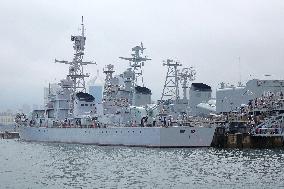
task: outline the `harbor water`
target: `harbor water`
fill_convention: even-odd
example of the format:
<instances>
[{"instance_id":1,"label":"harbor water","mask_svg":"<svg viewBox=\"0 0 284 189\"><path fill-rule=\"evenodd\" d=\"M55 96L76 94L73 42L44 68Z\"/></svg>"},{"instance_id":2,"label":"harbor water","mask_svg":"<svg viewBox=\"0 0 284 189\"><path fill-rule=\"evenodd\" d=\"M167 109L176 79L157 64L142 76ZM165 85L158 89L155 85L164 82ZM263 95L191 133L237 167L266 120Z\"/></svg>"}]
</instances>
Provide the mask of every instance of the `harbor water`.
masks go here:
<instances>
[{"instance_id":1,"label":"harbor water","mask_svg":"<svg viewBox=\"0 0 284 189\"><path fill-rule=\"evenodd\" d=\"M19 140L1 140L0 142L0 188L116 188L273 188L284 187L284 150L280 149L242 149L189 148L165 149L110 146L105 146L70 144L23 142Z\"/></svg>"}]
</instances>

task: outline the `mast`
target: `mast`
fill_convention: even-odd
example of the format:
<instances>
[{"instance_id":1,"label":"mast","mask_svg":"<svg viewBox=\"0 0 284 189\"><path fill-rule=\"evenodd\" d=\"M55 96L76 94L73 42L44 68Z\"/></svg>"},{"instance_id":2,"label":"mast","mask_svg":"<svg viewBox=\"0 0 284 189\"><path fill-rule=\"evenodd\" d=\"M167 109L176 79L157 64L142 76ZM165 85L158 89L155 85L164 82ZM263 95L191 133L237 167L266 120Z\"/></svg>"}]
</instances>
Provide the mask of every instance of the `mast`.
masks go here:
<instances>
[{"instance_id":1,"label":"mast","mask_svg":"<svg viewBox=\"0 0 284 189\"><path fill-rule=\"evenodd\" d=\"M239 55L238 59L238 63L239 75L239 80L238 85L239 87L242 86L242 80L241 67L241 58Z\"/></svg>"},{"instance_id":2,"label":"mast","mask_svg":"<svg viewBox=\"0 0 284 189\"><path fill-rule=\"evenodd\" d=\"M183 99L186 100L187 100L187 89L189 88L188 81L192 81L195 80L196 72L193 68L194 67L190 67L188 68L183 68L179 74L180 79L182 84L183 94Z\"/></svg>"},{"instance_id":3,"label":"mast","mask_svg":"<svg viewBox=\"0 0 284 189\"><path fill-rule=\"evenodd\" d=\"M113 77L113 73L115 72L114 70L114 66L111 64L107 65L103 70L103 74L104 72L106 75L105 83L104 88L104 93L106 93L106 95L110 95L111 91L111 81Z\"/></svg>"},{"instance_id":4,"label":"mast","mask_svg":"<svg viewBox=\"0 0 284 189\"><path fill-rule=\"evenodd\" d=\"M85 37L84 32L85 31L83 21L83 16L81 17L82 21L81 19L82 32L82 37Z\"/></svg>"},{"instance_id":5,"label":"mast","mask_svg":"<svg viewBox=\"0 0 284 189\"><path fill-rule=\"evenodd\" d=\"M143 43L141 42L140 46L136 46L132 48L132 51L135 52L130 55L133 57L129 58L123 57L119 57L119 58L124 60L128 60L129 62L130 67L132 68L135 74L135 83L133 84L137 85L137 80L141 75L141 78L143 86L144 86L143 77L143 73L142 69L146 61L150 60L152 60L146 57L147 56L142 57L142 55L144 51L146 48L143 47Z\"/></svg>"},{"instance_id":6,"label":"mast","mask_svg":"<svg viewBox=\"0 0 284 189\"><path fill-rule=\"evenodd\" d=\"M106 77L105 82L106 80L105 84L108 84L111 80L113 78L113 74L115 71L114 70L114 66L111 64L107 65L103 70L103 71L106 75Z\"/></svg>"},{"instance_id":7,"label":"mast","mask_svg":"<svg viewBox=\"0 0 284 189\"><path fill-rule=\"evenodd\" d=\"M103 97L104 99L104 104L107 103L109 103L112 99L112 95L111 95L113 88L112 83L111 85L111 81L113 78L113 73L115 72L114 70L114 66L111 64L107 65L103 70L103 74L104 72L106 75L104 87Z\"/></svg>"},{"instance_id":8,"label":"mast","mask_svg":"<svg viewBox=\"0 0 284 189\"><path fill-rule=\"evenodd\" d=\"M82 15L81 30L81 34L75 36L71 35L71 41L73 42L74 56L72 61L60 60L55 59L55 63L61 63L68 64L69 66L69 72L67 76L67 79L72 80L73 84L71 88L68 89L71 89L71 112L74 107L74 103L75 95L78 92L86 92L86 89L85 78L90 76L89 75L88 73L84 74L84 66L88 65L89 64L97 64L91 61L85 62L83 60L85 45L85 41L86 41L84 24L83 20L83 16Z\"/></svg>"},{"instance_id":9,"label":"mast","mask_svg":"<svg viewBox=\"0 0 284 189\"><path fill-rule=\"evenodd\" d=\"M167 66L168 68L165 82L162 94L161 100L166 100L163 98L168 97L172 100L176 100L180 98L179 95L179 72L178 67L183 65L178 62L171 59L167 59L166 61L163 61L163 66Z\"/></svg>"}]
</instances>

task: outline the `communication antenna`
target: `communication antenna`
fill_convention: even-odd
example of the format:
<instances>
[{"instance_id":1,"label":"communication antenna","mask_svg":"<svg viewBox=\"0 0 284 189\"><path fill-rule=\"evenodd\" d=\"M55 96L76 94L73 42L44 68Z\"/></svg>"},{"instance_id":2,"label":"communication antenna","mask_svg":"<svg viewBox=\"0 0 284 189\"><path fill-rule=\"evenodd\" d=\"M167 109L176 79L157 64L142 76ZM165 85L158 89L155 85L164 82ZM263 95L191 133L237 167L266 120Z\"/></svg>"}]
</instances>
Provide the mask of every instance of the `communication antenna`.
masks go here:
<instances>
[{"instance_id":1,"label":"communication antenna","mask_svg":"<svg viewBox=\"0 0 284 189\"><path fill-rule=\"evenodd\" d=\"M188 83L190 83L187 81L193 81L195 80L196 72L193 68L194 67L191 67L187 68L183 68L180 73L179 76L182 84L183 94L183 99L187 99L186 93L187 95L187 90L189 87Z\"/></svg>"},{"instance_id":2,"label":"communication antenna","mask_svg":"<svg viewBox=\"0 0 284 189\"><path fill-rule=\"evenodd\" d=\"M143 71L144 63L149 60L152 60L146 57L148 56L141 57L144 51L146 48L143 47L143 43L141 42L140 46L136 46L132 48L133 53L130 55L132 56L131 58L123 57L119 57L120 59L127 60L129 61L129 65L133 70L135 74L135 85L137 84L137 80L140 76L141 77L142 83L144 87L143 76Z\"/></svg>"},{"instance_id":3,"label":"communication antenna","mask_svg":"<svg viewBox=\"0 0 284 189\"><path fill-rule=\"evenodd\" d=\"M238 63L239 73L239 86L242 86L242 81L241 68L241 59L239 55L238 59Z\"/></svg>"}]
</instances>

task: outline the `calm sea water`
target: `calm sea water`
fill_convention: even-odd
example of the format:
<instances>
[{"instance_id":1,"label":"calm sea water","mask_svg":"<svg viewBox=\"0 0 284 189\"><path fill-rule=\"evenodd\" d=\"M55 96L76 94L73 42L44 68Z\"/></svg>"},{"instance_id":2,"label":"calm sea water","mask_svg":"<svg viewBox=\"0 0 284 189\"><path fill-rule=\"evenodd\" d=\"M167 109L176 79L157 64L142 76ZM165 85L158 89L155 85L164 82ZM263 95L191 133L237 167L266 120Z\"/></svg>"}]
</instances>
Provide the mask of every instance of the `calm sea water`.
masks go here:
<instances>
[{"instance_id":1,"label":"calm sea water","mask_svg":"<svg viewBox=\"0 0 284 189\"><path fill-rule=\"evenodd\" d=\"M42 143L31 143L14 140L6 140L0 139L0 188L115 188L228 188L271 188L284 187L284 150L229 150L209 148L169 149L136 148L70 144Z\"/></svg>"}]
</instances>

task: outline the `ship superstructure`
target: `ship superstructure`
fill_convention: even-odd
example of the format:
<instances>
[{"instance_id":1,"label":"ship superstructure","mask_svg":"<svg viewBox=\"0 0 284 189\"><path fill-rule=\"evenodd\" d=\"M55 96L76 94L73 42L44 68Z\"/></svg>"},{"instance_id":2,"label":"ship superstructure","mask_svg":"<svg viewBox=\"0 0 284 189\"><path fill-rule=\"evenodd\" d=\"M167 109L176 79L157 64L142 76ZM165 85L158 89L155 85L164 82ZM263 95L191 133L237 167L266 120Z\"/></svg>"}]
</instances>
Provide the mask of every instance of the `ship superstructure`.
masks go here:
<instances>
[{"instance_id":1,"label":"ship superstructure","mask_svg":"<svg viewBox=\"0 0 284 189\"><path fill-rule=\"evenodd\" d=\"M55 59L56 64L57 63L61 63L68 64L69 66L69 73L66 78L66 79L61 81L61 86L67 89L71 92L70 95L70 114L74 113L72 112L75 107L75 103L76 95L77 92L82 92L86 93L86 89L85 78L90 76L88 75L90 74L85 74L84 71L84 66L90 64L95 64L95 63L88 61L90 62L83 61L85 46L86 37L85 36L85 30L83 21L83 17L82 15L81 31L81 35L71 36L71 41L73 42L74 56L72 61L59 60Z\"/></svg>"},{"instance_id":2,"label":"ship superstructure","mask_svg":"<svg viewBox=\"0 0 284 189\"><path fill-rule=\"evenodd\" d=\"M143 79L143 74L142 69L144 65L144 62L151 59L141 56L143 52L146 48L143 47L143 43L141 41L141 46L136 46L132 48L133 53L130 55L134 56L132 58L118 57L124 60L128 60L130 62L128 67L123 73L118 75L114 75L114 65L109 64L104 68L105 78L105 83L103 97L103 110L104 116L99 118L103 124L107 124L122 125L129 126L138 124L143 116L146 116L146 111L144 106L151 103L151 97L152 93L150 89L145 86ZM138 79L142 79L139 83Z\"/></svg>"},{"instance_id":3,"label":"ship superstructure","mask_svg":"<svg viewBox=\"0 0 284 189\"><path fill-rule=\"evenodd\" d=\"M90 76L84 72L84 66L95 63L91 62L87 62L83 61L84 52L85 46L85 42L86 38L84 32L84 27L83 18L82 16L81 31L80 35L71 36L71 41L73 42L74 56L72 61L59 60L55 59L55 63L63 63L69 65L69 69L65 79L60 80L59 84L53 84L51 89L51 84L49 84L48 91L45 107L44 109L40 109L32 111L31 125L39 124L41 126L57 127L63 124L66 125L79 125L79 119L84 117L93 116L96 112L96 107L94 101L94 97L86 92L85 78Z\"/></svg>"},{"instance_id":4,"label":"ship superstructure","mask_svg":"<svg viewBox=\"0 0 284 189\"><path fill-rule=\"evenodd\" d=\"M163 66L167 66L167 72L163 90L161 97L160 103L160 107L161 111L165 113L170 115L176 119L181 115L192 115L189 104L190 102L190 98L189 98L191 94L189 88L190 90L189 83L190 81L194 81L196 76L196 72L194 68L192 67L186 67L179 69L182 65L179 61L171 59L167 59L167 60L163 62ZM181 98L180 91L181 89L182 91L182 96Z\"/></svg>"}]
</instances>

